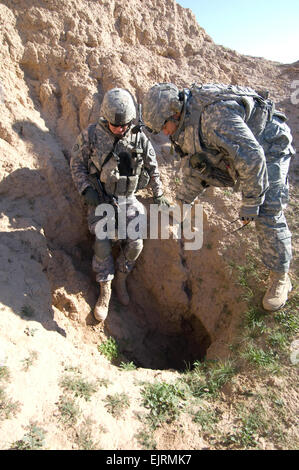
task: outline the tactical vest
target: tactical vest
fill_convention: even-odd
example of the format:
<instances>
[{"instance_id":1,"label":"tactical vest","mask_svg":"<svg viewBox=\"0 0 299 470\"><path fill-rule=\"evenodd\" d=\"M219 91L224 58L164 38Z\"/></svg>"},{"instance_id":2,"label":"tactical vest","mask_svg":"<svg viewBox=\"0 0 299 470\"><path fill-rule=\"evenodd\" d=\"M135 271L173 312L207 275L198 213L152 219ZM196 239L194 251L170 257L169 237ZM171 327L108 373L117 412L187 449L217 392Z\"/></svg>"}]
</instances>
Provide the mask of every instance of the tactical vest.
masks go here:
<instances>
[{"instance_id":1,"label":"tactical vest","mask_svg":"<svg viewBox=\"0 0 299 470\"><path fill-rule=\"evenodd\" d=\"M252 89L233 85L215 84L209 84L200 86L193 84L189 90L184 90L186 101L182 114L179 126L172 139L177 151L181 148L181 156L187 155L192 156L196 154L198 161L202 160L202 166L206 171L206 167L213 167L218 169L222 172L222 176L217 183L217 178L208 178L206 172L199 170L199 174L202 174L202 180L206 176L207 184L211 184L215 186L233 186L237 180L237 176L235 172L227 163L224 154L214 149L208 148L204 145L201 133L201 119L203 111L210 105L220 101L235 101L243 106L245 111L245 122L257 138L264 131L267 121L272 118L272 114L280 114L275 111L273 102L262 96ZM191 167L190 172L194 173Z\"/></svg>"},{"instance_id":2,"label":"tactical vest","mask_svg":"<svg viewBox=\"0 0 299 470\"><path fill-rule=\"evenodd\" d=\"M274 112L274 105L272 101L266 99L250 88L231 85L215 84L209 84L200 86L192 85L188 99L187 108L181 124L184 124L184 136L180 136L181 128L180 126L173 137L183 148L186 154L192 154L204 151L205 147L202 141L200 128L201 116L206 107L220 101L236 101L244 106L245 112L245 122L256 137L263 132L268 118L272 116Z\"/></svg>"},{"instance_id":3,"label":"tactical vest","mask_svg":"<svg viewBox=\"0 0 299 470\"><path fill-rule=\"evenodd\" d=\"M88 130L90 154L89 167L89 173L94 186L99 190L103 190L109 196L129 196L133 194L138 190L146 187L149 182L150 178L144 166L142 139L140 133L133 134L130 130L125 136L118 140L113 136L108 134L103 122L100 121L100 126L93 124L89 126Z\"/></svg>"}]
</instances>

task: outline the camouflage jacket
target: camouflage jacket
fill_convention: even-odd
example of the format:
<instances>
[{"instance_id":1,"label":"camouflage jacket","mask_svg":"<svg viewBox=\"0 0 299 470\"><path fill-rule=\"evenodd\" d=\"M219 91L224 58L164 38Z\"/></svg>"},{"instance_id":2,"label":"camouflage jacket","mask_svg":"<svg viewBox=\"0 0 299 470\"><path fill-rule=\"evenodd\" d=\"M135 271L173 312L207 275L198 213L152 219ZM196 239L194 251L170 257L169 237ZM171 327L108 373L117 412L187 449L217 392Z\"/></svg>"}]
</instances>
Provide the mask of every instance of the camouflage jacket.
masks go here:
<instances>
[{"instance_id":1,"label":"camouflage jacket","mask_svg":"<svg viewBox=\"0 0 299 470\"><path fill-rule=\"evenodd\" d=\"M227 96L224 100L215 99L209 103L205 102L197 106L192 99L188 99L184 121L174 138L175 142L185 155L191 156L197 153L206 153L210 164L229 174L234 182L238 184L242 192L244 206L252 207L253 211L258 213L258 207L264 202L264 194L268 187L268 177L263 135L268 118L268 109L261 109L261 114L258 108L260 96L249 88L248 96L235 95ZM278 154L291 153L291 146L284 143L278 150ZM272 133L277 134L277 130L273 124ZM200 87L195 90L200 94ZM191 87L191 95L195 87Z\"/></svg>"},{"instance_id":2,"label":"camouflage jacket","mask_svg":"<svg viewBox=\"0 0 299 470\"><path fill-rule=\"evenodd\" d=\"M91 142L90 126L81 132L76 141L72 149L70 165L72 177L77 188L81 195L88 186L93 186L93 175L97 175L104 186L106 191L109 195L116 196L121 194L116 192L116 187L120 183L127 185L127 180L131 178L130 184L137 179L137 184L132 187L133 193L140 189L149 183L152 189L154 196L159 196L163 194L162 185L155 152L151 143L143 132L137 134L132 132L132 127L120 138L111 133L105 120L102 117L94 127L93 137ZM120 167L122 164L122 159L133 161L133 176L128 178L121 175ZM141 185L140 182L145 173L147 177L146 184Z\"/></svg>"}]
</instances>

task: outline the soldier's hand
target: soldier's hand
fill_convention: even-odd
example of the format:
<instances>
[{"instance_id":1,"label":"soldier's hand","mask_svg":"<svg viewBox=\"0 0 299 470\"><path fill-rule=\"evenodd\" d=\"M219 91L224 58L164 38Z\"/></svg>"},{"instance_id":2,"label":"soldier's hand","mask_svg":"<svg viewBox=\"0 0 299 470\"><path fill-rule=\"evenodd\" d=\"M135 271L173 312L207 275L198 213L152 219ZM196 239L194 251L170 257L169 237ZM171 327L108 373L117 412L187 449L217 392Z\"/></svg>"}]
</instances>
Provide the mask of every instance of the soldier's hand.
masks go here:
<instances>
[{"instance_id":1,"label":"soldier's hand","mask_svg":"<svg viewBox=\"0 0 299 470\"><path fill-rule=\"evenodd\" d=\"M164 195L162 194L163 195L154 197L154 203L159 205L160 206L165 206L170 207L171 205L170 203Z\"/></svg>"},{"instance_id":2,"label":"soldier's hand","mask_svg":"<svg viewBox=\"0 0 299 470\"><path fill-rule=\"evenodd\" d=\"M243 205L240 210L239 215L241 220L243 224L244 225L248 224L253 221L258 217L259 207L254 206L252 207Z\"/></svg>"},{"instance_id":3,"label":"soldier's hand","mask_svg":"<svg viewBox=\"0 0 299 470\"><path fill-rule=\"evenodd\" d=\"M97 191L93 188L89 186L85 190L82 194L86 203L91 206L97 206L102 202L100 197Z\"/></svg>"},{"instance_id":4,"label":"soldier's hand","mask_svg":"<svg viewBox=\"0 0 299 470\"><path fill-rule=\"evenodd\" d=\"M253 221L254 221L254 217L246 217L248 218L243 217L241 218L243 225L244 225L249 223Z\"/></svg>"}]
</instances>

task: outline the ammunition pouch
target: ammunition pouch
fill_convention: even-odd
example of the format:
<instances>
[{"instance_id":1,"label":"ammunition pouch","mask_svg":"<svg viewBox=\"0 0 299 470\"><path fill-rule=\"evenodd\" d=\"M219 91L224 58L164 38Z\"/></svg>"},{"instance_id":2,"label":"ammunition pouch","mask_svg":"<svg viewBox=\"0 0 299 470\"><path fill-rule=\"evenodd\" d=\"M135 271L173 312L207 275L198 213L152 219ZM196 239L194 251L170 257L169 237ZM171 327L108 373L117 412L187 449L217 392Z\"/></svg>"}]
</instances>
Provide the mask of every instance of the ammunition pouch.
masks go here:
<instances>
[{"instance_id":1,"label":"ammunition pouch","mask_svg":"<svg viewBox=\"0 0 299 470\"><path fill-rule=\"evenodd\" d=\"M144 168L142 168L140 173L138 183L137 190L142 189L143 189L149 184L150 178L150 177L146 169Z\"/></svg>"},{"instance_id":2,"label":"ammunition pouch","mask_svg":"<svg viewBox=\"0 0 299 470\"><path fill-rule=\"evenodd\" d=\"M246 123L255 136L257 137L262 134L266 126L267 122L272 120L273 114L276 112L274 103L270 99L265 100L256 96L254 99L254 107L249 118Z\"/></svg>"},{"instance_id":3,"label":"ammunition pouch","mask_svg":"<svg viewBox=\"0 0 299 470\"><path fill-rule=\"evenodd\" d=\"M101 180L104 184L105 190L107 194L115 197L122 196L129 196L137 192L137 190L145 188L148 185L150 178L149 174L143 166L143 160L141 159L136 161L136 166L133 170L135 174L130 176L126 175L121 175L119 171L118 164L119 160L117 156L114 156L114 158L111 158L109 162L103 166L101 173Z\"/></svg>"},{"instance_id":4,"label":"ammunition pouch","mask_svg":"<svg viewBox=\"0 0 299 470\"><path fill-rule=\"evenodd\" d=\"M115 197L122 196L129 196L133 194L137 191L139 177L137 176L120 176L116 179L117 178L112 178L107 181L105 185L105 189L108 195L115 196Z\"/></svg>"},{"instance_id":5,"label":"ammunition pouch","mask_svg":"<svg viewBox=\"0 0 299 470\"><path fill-rule=\"evenodd\" d=\"M96 163L91 161L89 167L90 179L94 188L101 194L105 194L110 201L113 197L124 196L129 196L137 192L137 190L145 188L149 183L150 177L146 169L144 168L143 151L138 149L130 155L127 149L122 149L119 152L114 148L105 158L103 164L99 167Z\"/></svg>"}]
</instances>

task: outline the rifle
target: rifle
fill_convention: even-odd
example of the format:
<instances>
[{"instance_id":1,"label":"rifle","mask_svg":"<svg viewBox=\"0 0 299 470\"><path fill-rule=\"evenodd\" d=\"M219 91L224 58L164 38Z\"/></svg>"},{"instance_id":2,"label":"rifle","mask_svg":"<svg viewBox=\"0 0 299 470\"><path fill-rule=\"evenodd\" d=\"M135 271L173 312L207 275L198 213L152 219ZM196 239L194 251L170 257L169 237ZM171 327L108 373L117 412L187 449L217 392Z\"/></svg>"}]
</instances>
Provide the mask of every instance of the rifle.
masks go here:
<instances>
[{"instance_id":1,"label":"rifle","mask_svg":"<svg viewBox=\"0 0 299 470\"><path fill-rule=\"evenodd\" d=\"M143 121L142 114L142 105L138 103L138 123L132 130L132 134L136 134L135 145L134 153L135 155L135 161L137 161L139 157L143 159L143 156L144 150L141 144L141 140L142 128L144 127L147 129ZM143 166L140 171L139 176L138 189L142 189L146 187L150 181L150 177L147 169Z\"/></svg>"},{"instance_id":2,"label":"rifle","mask_svg":"<svg viewBox=\"0 0 299 470\"><path fill-rule=\"evenodd\" d=\"M143 121L142 114L142 104L138 104L138 124L132 129L132 133L135 134L137 134L141 132L142 131L142 127L146 127Z\"/></svg>"}]
</instances>

